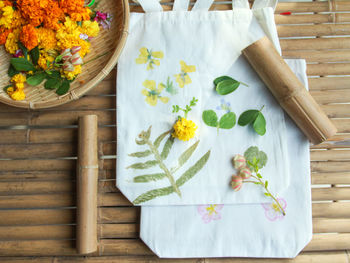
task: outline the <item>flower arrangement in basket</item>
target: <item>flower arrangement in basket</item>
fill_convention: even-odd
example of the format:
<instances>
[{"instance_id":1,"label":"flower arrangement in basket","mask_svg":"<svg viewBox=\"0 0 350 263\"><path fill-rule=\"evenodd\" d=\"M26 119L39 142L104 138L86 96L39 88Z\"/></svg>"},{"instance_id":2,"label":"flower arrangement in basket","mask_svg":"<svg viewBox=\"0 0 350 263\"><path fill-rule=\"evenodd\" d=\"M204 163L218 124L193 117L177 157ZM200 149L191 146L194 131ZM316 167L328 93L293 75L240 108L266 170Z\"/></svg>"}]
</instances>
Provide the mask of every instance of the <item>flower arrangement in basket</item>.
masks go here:
<instances>
[{"instance_id":1,"label":"flower arrangement in basket","mask_svg":"<svg viewBox=\"0 0 350 263\"><path fill-rule=\"evenodd\" d=\"M90 52L91 40L99 35L101 26L105 29L109 29L112 18L111 14L101 12L97 10L98 3L94 1L86 4L83 0L20 0L14 1L0 0L0 45L4 45L5 49L11 56L8 71L10 82L3 89L12 100L20 101L26 98L24 86L34 87L44 83L45 89L54 91L59 95L65 95L69 90L71 84L84 69L84 57Z\"/></svg>"}]
</instances>

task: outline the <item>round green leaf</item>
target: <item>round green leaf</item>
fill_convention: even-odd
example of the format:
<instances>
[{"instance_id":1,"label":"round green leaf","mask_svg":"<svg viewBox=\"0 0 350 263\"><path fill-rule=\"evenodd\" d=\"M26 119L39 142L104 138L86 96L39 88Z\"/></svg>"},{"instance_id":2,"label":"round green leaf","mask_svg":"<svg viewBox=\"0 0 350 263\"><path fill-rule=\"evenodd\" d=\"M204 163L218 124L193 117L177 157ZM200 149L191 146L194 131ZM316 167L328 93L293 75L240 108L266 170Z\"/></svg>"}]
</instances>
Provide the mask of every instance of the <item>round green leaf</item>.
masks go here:
<instances>
[{"instance_id":1,"label":"round green leaf","mask_svg":"<svg viewBox=\"0 0 350 263\"><path fill-rule=\"evenodd\" d=\"M244 126L249 124L253 122L257 117L259 113L259 111L257 110L247 110L241 114L239 118L238 123L240 126Z\"/></svg>"},{"instance_id":2,"label":"round green leaf","mask_svg":"<svg viewBox=\"0 0 350 263\"><path fill-rule=\"evenodd\" d=\"M233 92L234 91L239 87L240 84L241 83L233 79L227 79L222 81L221 81L217 84L216 89L217 93L221 95L226 95Z\"/></svg>"},{"instance_id":3,"label":"round green leaf","mask_svg":"<svg viewBox=\"0 0 350 263\"><path fill-rule=\"evenodd\" d=\"M236 123L236 117L235 113L231 112L228 112L221 117L219 121L219 128L226 129L230 129L234 127Z\"/></svg>"},{"instance_id":4,"label":"round green leaf","mask_svg":"<svg viewBox=\"0 0 350 263\"><path fill-rule=\"evenodd\" d=\"M18 71L34 71L36 70L33 64L29 61L24 58L11 58L10 61L11 65Z\"/></svg>"},{"instance_id":5,"label":"round green leaf","mask_svg":"<svg viewBox=\"0 0 350 263\"><path fill-rule=\"evenodd\" d=\"M218 123L218 118L216 113L212 110L205 110L207 111L203 111L202 118L205 124L212 127L217 127Z\"/></svg>"},{"instance_id":6,"label":"round green leaf","mask_svg":"<svg viewBox=\"0 0 350 263\"><path fill-rule=\"evenodd\" d=\"M70 84L68 80L64 80L56 91L57 94L59 95L63 95L67 93L70 87Z\"/></svg>"},{"instance_id":7,"label":"round green leaf","mask_svg":"<svg viewBox=\"0 0 350 263\"><path fill-rule=\"evenodd\" d=\"M253 127L256 132L260 135L264 135L266 132L266 121L262 113L260 111L255 121L254 122Z\"/></svg>"},{"instance_id":8,"label":"round green leaf","mask_svg":"<svg viewBox=\"0 0 350 263\"><path fill-rule=\"evenodd\" d=\"M214 84L215 86L218 85L219 82L226 80L234 80L234 79L228 76L222 76L220 77L219 77L214 80Z\"/></svg>"},{"instance_id":9,"label":"round green leaf","mask_svg":"<svg viewBox=\"0 0 350 263\"><path fill-rule=\"evenodd\" d=\"M36 86L40 84L47 76L45 72L41 72L36 74L32 76L31 75L28 79L27 77L27 83L32 86Z\"/></svg>"},{"instance_id":10,"label":"round green leaf","mask_svg":"<svg viewBox=\"0 0 350 263\"><path fill-rule=\"evenodd\" d=\"M50 90L59 88L60 84L61 86L61 81L59 79L55 79L51 78L47 80L44 85L45 89L49 89Z\"/></svg>"}]
</instances>

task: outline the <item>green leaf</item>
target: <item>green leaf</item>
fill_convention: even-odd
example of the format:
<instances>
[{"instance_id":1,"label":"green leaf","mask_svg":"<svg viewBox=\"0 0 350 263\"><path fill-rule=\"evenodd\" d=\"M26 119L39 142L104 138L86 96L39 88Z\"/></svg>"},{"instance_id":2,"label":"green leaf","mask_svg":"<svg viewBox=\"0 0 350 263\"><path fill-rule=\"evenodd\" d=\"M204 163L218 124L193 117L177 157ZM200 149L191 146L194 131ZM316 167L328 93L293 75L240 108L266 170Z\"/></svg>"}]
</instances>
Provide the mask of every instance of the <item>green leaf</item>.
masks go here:
<instances>
[{"instance_id":1,"label":"green leaf","mask_svg":"<svg viewBox=\"0 0 350 263\"><path fill-rule=\"evenodd\" d=\"M196 149L199 143L199 140L191 146L185 151L182 153L178 159L178 164L180 168L183 164L187 163L186 162L191 156Z\"/></svg>"},{"instance_id":2,"label":"green leaf","mask_svg":"<svg viewBox=\"0 0 350 263\"><path fill-rule=\"evenodd\" d=\"M62 95L66 94L69 90L70 86L70 84L68 80L64 80L61 84L59 88L56 91L56 92L58 95Z\"/></svg>"},{"instance_id":3,"label":"green leaf","mask_svg":"<svg viewBox=\"0 0 350 263\"><path fill-rule=\"evenodd\" d=\"M265 196L270 197L271 195L272 194L266 193L264 193Z\"/></svg>"},{"instance_id":4,"label":"green leaf","mask_svg":"<svg viewBox=\"0 0 350 263\"><path fill-rule=\"evenodd\" d=\"M11 65L18 71L34 71L36 70L33 64L29 61L24 58L11 58L10 61Z\"/></svg>"},{"instance_id":5,"label":"green leaf","mask_svg":"<svg viewBox=\"0 0 350 263\"><path fill-rule=\"evenodd\" d=\"M18 45L19 47L22 51L25 59L27 60L28 52L28 50L19 40Z\"/></svg>"},{"instance_id":6,"label":"green leaf","mask_svg":"<svg viewBox=\"0 0 350 263\"><path fill-rule=\"evenodd\" d=\"M141 145L145 145L146 143L146 141L144 140L139 140L135 139L136 144Z\"/></svg>"},{"instance_id":7,"label":"green leaf","mask_svg":"<svg viewBox=\"0 0 350 263\"><path fill-rule=\"evenodd\" d=\"M230 81L234 80L234 79L228 76L222 76L217 78L213 81L215 86L217 86L219 82L226 80L232 80Z\"/></svg>"},{"instance_id":8,"label":"green leaf","mask_svg":"<svg viewBox=\"0 0 350 263\"><path fill-rule=\"evenodd\" d=\"M61 81L58 79L49 78L45 83L44 85L45 89L46 89L50 90L59 88L60 84L61 86Z\"/></svg>"},{"instance_id":9,"label":"green leaf","mask_svg":"<svg viewBox=\"0 0 350 263\"><path fill-rule=\"evenodd\" d=\"M174 138L171 134L164 145L163 149L160 155L161 159L165 160L168 156L173 145L174 141L175 138Z\"/></svg>"},{"instance_id":10,"label":"green leaf","mask_svg":"<svg viewBox=\"0 0 350 263\"><path fill-rule=\"evenodd\" d=\"M265 181L265 188L269 187L268 186L268 181Z\"/></svg>"},{"instance_id":11,"label":"green leaf","mask_svg":"<svg viewBox=\"0 0 350 263\"><path fill-rule=\"evenodd\" d=\"M38 46L37 46L31 50L30 53L31 58L34 65L37 65L38 63L38 59L39 61L40 54Z\"/></svg>"},{"instance_id":12,"label":"green leaf","mask_svg":"<svg viewBox=\"0 0 350 263\"><path fill-rule=\"evenodd\" d=\"M236 117L235 113L231 112L228 112L221 117L219 121L219 128L226 129L230 129L234 127L236 123Z\"/></svg>"},{"instance_id":13,"label":"green leaf","mask_svg":"<svg viewBox=\"0 0 350 263\"><path fill-rule=\"evenodd\" d=\"M239 116L238 123L240 126L244 126L249 124L253 122L257 117L259 113L259 111L257 110L248 110L244 112Z\"/></svg>"},{"instance_id":14,"label":"green leaf","mask_svg":"<svg viewBox=\"0 0 350 263\"><path fill-rule=\"evenodd\" d=\"M41 72L37 73L29 77L26 82L30 85L32 86L36 86L40 84L47 76L45 72Z\"/></svg>"},{"instance_id":15,"label":"green leaf","mask_svg":"<svg viewBox=\"0 0 350 263\"><path fill-rule=\"evenodd\" d=\"M253 127L254 129L258 134L262 136L263 135L266 133L266 121L262 113L260 111L257 117L254 122Z\"/></svg>"},{"instance_id":16,"label":"green leaf","mask_svg":"<svg viewBox=\"0 0 350 263\"><path fill-rule=\"evenodd\" d=\"M259 148L255 146L251 146L253 147L250 147L245 151L244 156L246 158L247 162L248 165L251 170L255 170L254 165L255 164L254 159L259 161L258 162L257 165L259 169L263 168L266 165L268 158L265 152L261 151L259 151Z\"/></svg>"},{"instance_id":17,"label":"green leaf","mask_svg":"<svg viewBox=\"0 0 350 263\"><path fill-rule=\"evenodd\" d=\"M50 73L48 73L48 75L50 78L61 79L62 79L61 76L60 72L58 71L50 71Z\"/></svg>"},{"instance_id":18,"label":"green leaf","mask_svg":"<svg viewBox=\"0 0 350 263\"><path fill-rule=\"evenodd\" d=\"M257 177L261 179L262 177L260 173L257 173Z\"/></svg>"},{"instance_id":19,"label":"green leaf","mask_svg":"<svg viewBox=\"0 0 350 263\"><path fill-rule=\"evenodd\" d=\"M10 66L8 70L8 76L12 78L14 75L15 77L15 75L20 73L20 71L17 71L11 63Z\"/></svg>"},{"instance_id":20,"label":"green leaf","mask_svg":"<svg viewBox=\"0 0 350 263\"><path fill-rule=\"evenodd\" d=\"M150 160L152 161L148 161L144 163L136 163L131 165L127 167L127 169L131 168L132 169L146 169L154 166L158 164L158 161L154 160Z\"/></svg>"},{"instance_id":21,"label":"green leaf","mask_svg":"<svg viewBox=\"0 0 350 263\"><path fill-rule=\"evenodd\" d=\"M156 148L157 148L161 145L160 144L162 141L166 136L167 135L171 132L169 131L171 130L167 131L158 136L154 142L155 143L153 143Z\"/></svg>"},{"instance_id":22,"label":"green leaf","mask_svg":"<svg viewBox=\"0 0 350 263\"><path fill-rule=\"evenodd\" d=\"M211 127L217 127L218 123L218 118L216 113L212 110L207 110L202 112L202 118L205 124Z\"/></svg>"},{"instance_id":23,"label":"green leaf","mask_svg":"<svg viewBox=\"0 0 350 263\"><path fill-rule=\"evenodd\" d=\"M202 169L207 162L210 156L210 152L211 152L210 150L205 154L191 167L181 175L179 179L176 180L176 185L179 187L186 183L189 180L197 173Z\"/></svg>"},{"instance_id":24,"label":"green leaf","mask_svg":"<svg viewBox=\"0 0 350 263\"><path fill-rule=\"evenodd\" d=\"M228 80L224 80L218 83L216 87L216 90L219 95L226 95L231 93L237 89L239 86L240 84L241 83L233 79L226 79Z\"/></svg>"},{"instance_id":25,"label":"green leaf","mask_svg":"<svg viewBox=\"0 0 350 263\"><path fill-rule=\"evenodd\" d=\"M166 187L152 190L145 192L147 193L142 194L136 198L133 202L135 205L149 201L153 199L161 196L165 196L170 194L174 192L174 188L172 186L168 186L170 187Z\"/></svg>"},{"instance_id":26,"label":"green leaf","mask_svg":"<svg viewBox=\"0 0 350 263\"><path fill-rule=\"evenodd\" d=\"M153 174L150 174L142 175L134 177L133 181L136 183L145 183L147 182L160 180L166 177L166 174L164 173L157 173Z\"/></svg>"},{"instance_id":27,"label":"green leaf","mask_svg":"<svg viewBox=\"0 0 350 263\"><path fill-rule=\"evenodd\" d=\"M149 150L145 150L147 151L140 152L136 152L129 154L129 156L134 157L140 158L145 157L146 157L152 154L153 153Z\"/></svg>"}]
</instances>

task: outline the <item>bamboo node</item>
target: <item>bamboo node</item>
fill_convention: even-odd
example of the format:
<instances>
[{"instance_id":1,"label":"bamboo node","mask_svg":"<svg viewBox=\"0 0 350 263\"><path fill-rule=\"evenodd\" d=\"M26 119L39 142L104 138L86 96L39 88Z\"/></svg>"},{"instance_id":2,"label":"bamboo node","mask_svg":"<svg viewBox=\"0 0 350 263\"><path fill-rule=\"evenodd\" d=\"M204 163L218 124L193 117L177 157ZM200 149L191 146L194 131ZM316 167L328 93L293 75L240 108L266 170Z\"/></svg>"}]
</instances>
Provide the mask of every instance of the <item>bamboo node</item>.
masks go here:
<instances>
[{"instance_id":1,"label":"bamboo node","mask_svg":"<svg viewBox=\"0 0 350 263\"><path fill-rule=\"evenodd\" d=\"M29 104L27 105L29 105L29 109L33 110L35 107L35 106L34 102L30 101L29 100Z\"/></svg>"},{"instance_id":2,"label":"bamboo node","mask_svg":"<svg viewBox=\"0 0 350 263\"><path fill-rule=\"evenodd\" d=\"M107 76L109 74L108 71L104 70L106 69L104 67L101 71L104 76Z\"/></svg>"},{"instance_id":3,"label":"bamboo node","mask_svg":"<svg viewBox=\"0 0 350 263\"><path fill-rule=\"evenodd\" d=\"M79 99L79 95L78 97L73 89L71 92L70 90L71 99L74 100L78 100Z\"/></svg>"}]
</instances>

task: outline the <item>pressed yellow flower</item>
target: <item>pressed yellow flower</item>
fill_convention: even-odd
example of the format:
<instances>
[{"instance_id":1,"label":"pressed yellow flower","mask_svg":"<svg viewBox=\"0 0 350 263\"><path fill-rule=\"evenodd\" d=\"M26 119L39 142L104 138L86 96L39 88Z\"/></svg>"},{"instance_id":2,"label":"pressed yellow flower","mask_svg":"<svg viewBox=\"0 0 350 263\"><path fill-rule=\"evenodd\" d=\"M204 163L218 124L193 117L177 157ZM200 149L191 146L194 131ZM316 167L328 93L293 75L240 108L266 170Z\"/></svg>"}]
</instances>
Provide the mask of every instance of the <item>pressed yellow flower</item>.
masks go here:
<instances>
[{"instance_id":1,"label":"pressed yellow flower","mask_svg":"<svg viewBox=\"0 0 350 263\"><path fill-rule=\"evenodd\" d=\"M62 69L61 73L63 76L64 77L68 79L69 80L73 80L77 75L81 73L81 65L76 65L78 66L74 66L74 71L71 72L67 71L63 71Z\"/></svg>"},{"instance_id":2,"label":"pressed yellow flower","mask_svg":"<svg viewBox=\"0 0 350 263\"><path fill-rule=\"evenodd\" d=\"M164 97L160 96L160 95L162 91L165 87L164 84L160 83L158 86L158 88L156 88L156 82L153 80L146 80L143 82L143 86L147 89L144 89L140 92L145 96L146 96L145 100L148 104L152 106L156 106L158 101L158 98L161 102L165 103L168 103L169 99L168 97Z\"/></svg>"},{"instance_id":3,"label":"pressed yellow flower","mask_svg":"<svg viewBox=\"0 0 350 263\"><path fill-rule=\"evenodd\" d=\"M42 27L41 27L37 29L37 34L38 38L39 48L47 50L51 50L56 48L57 41L56 40L56 35L54 31L50 29Z\"/></svg>"},{"instance_id":4,"label":"pressed yellow flower","mask_svg":"<svg viewBox=\"0 0 350 263\"><path fill-rule=\"evenodd\" d=\"M19 101L24 100L26 96L25 95L24 91L21 89L17 89L10 95L13 100Z\"/></svg>"},{"instance_id":5,"label":"pressed yellow flower","mask_svg":"<svg viewBox=\"0 0 350 263\"><path fill-rule=\"evenodd\" d=\"M13 17L14 11L12 6L4 6L0 8L0 26L2 25L6 28L11 28L11 25ZM3 2L2 0L1 2Z\"/></svg>"},{"instance_id":6,"label":"pressed yellow flower","mask_svg":"<svg viewBox=\"0 0 350 263\"><path fill-rule=\"evenodd\" d=\"M16 83L22 83L26 82L26 76L20 73L15 75L11 78L11 82Z\"/></svg>"},{"instance_id":7,"label":"pressed yellow flower","mask_svg":"<svg viewBox=\"0 0 350 263\"><path fill-rule=\"evenodd\" d=\"M5 43L5 45L6 51L10 53L11 54L15 54L16 52L19 48L18 43L17 45L19 38L20 28L19 28L10 33L9 34Z\"/></svg>"},{"instance_id":8,"label":"pressed yellow flower","mask_svg":"<svg viewBox=\"0 0 350 263\"><path fill-rule=\"evenodd\" d=\"M162 59L164 55L162 51L157 51L153 52L145 47L143 47L139 50L140 52L139 57L135 59L136 63L139 64L147 64L147 70L153 69L155 64L157 66L161 65L160 64L160 61L157 59Z\"/></svg>"},{"instance_id":9,"label":"pressed yellow flower","mask_svg":"<svg viewBox=\"0 0 350 263\"><path fill-rule=\"evenodd\" d=\"M193 121L185 119L186 118L179 118L173 126L174 130L174 131L172 134L172 136L181 140L186 141L187 141L195 136L195 132L197 128L196 124Z\"/></svg>"},{"instance_id":10,"label":"pressed yellow flower","mask_svg":"<svg viewBox=\"0 0 350 263\"><path fill-rule=\"evenodd\" d=\"M8 87L6 90L7 93L10 97L12 95L15 90L14 87L10 86L12 87Z\"/></svg>"},{"instance_id":11,"label":"pressed yellow flower","mask_svg":"<svg viewBox=\"0 0 350 263\"><path fill-rule=\"evenodd\" d=\"M181 72L182 73L178 74L173 75L176 77L176 81L179 85L181 89L182 88L186 85L192 83L192 81L188 74L189 73L194 72L196 71L196 67L193 65L187 65L184 61L180 61L181 68Z\"/></svg>"},{"instance_id":12,"label":"pressed yellow flower","mask_svg":"<svg viewBox=\"0 0 350 263\"><path fill-rule=\"evenodd\" d=\"M100 30L99 25L97 21L83 21L82 24L81 31L84 35L85 34L90 37L96 37L98 34Z\"/></svg>"}]
</instances>

